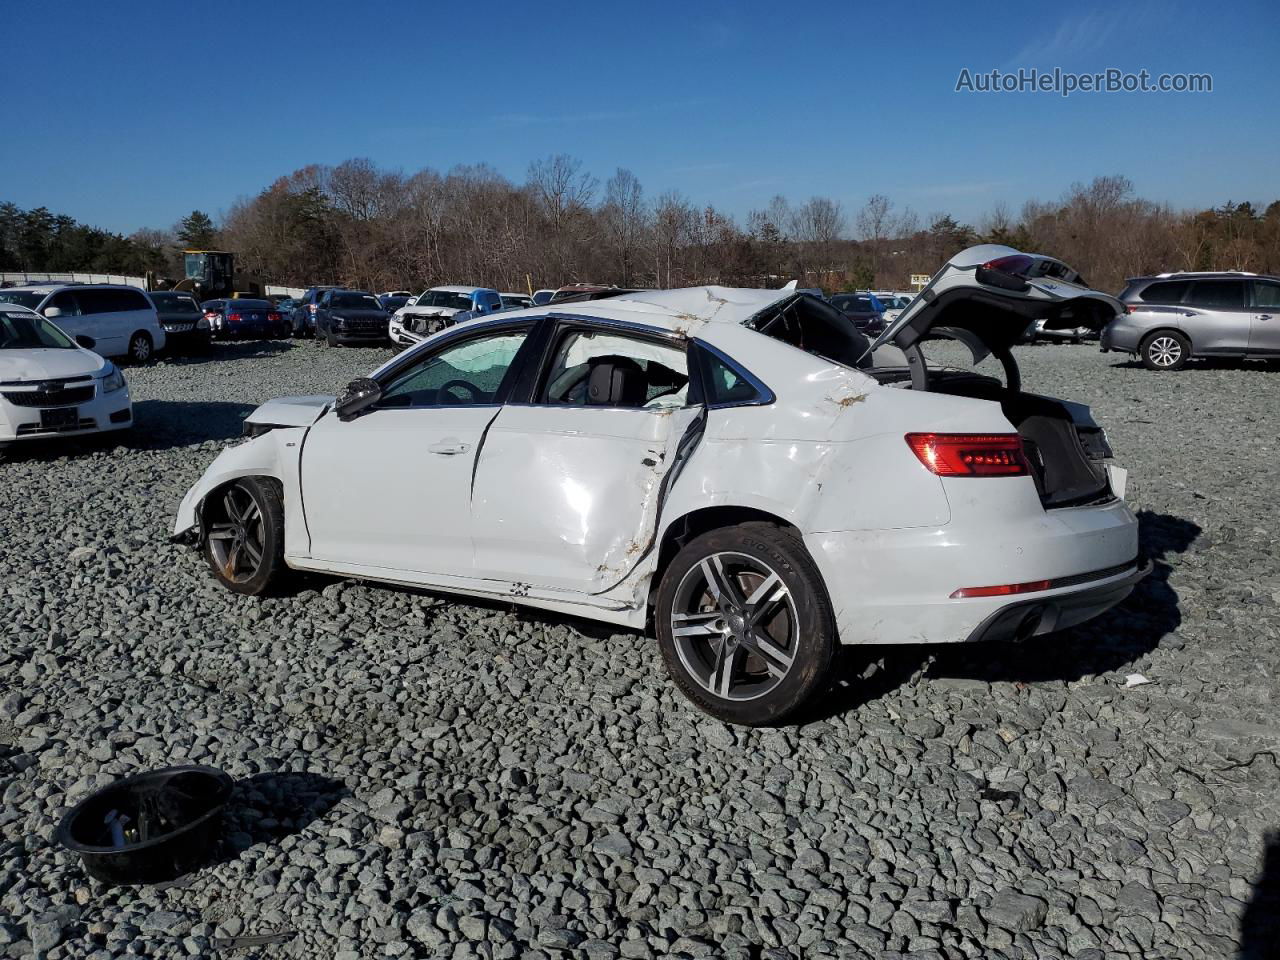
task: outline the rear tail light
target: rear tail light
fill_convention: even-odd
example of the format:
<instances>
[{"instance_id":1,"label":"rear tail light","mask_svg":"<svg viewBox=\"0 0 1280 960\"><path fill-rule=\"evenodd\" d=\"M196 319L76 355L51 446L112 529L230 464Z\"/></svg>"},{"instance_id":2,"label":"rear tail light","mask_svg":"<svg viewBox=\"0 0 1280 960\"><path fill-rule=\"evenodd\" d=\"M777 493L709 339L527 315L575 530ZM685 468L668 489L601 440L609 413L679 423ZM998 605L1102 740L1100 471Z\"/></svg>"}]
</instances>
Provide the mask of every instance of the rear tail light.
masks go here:
<instances>
[{"instance_id":1,"label":"rear tail light","mask_svg":"<svg viewBox=\"0 0 1280 960\"><path fill-rule=\"evenodd\" d=\"M977 268L975 276L980 283L1014 291L1026 291L1030 286L1025 277L1035 262L1034 258L1023 254L1016 254L988 261Z\"/></svg>"},{"instance_id":2,"label":"rear tail light","mask_svg":"<svg viewBox=\"0 0 1280 960\"><path fill-rule=\"evenodd\" d=\"M231 323L236 323L240 322L242 318L240 314L236 313L232 313L227 315L227 321Z\"/></svg>"},{"instance_id":3,"label":"rear tail light","mask_svg":"<svg viewBox=\"0 0 1280 960\"><path fill-rule=\"evenodd\" d=\"M282 316L279 312L272 311L268 313L268 320L272 322L277 322L281 320Z\"/></svg>"},{"instance_id":4,"label":"rear tail light","mask_svg":"<svg viewBox=\"0 0 1280 960\"><path fill-rule=\"evenodd\" d=\"M933 473L941 477L980 476L1029 476L1029 467L1023 451L1021 438L1016 434L958 434L912 433L905 436L907 443L923 465Z\"/></svg>"},{"instance_id":5,"label":"rear tail light","mask_svg":"<svg viewBox=\"0 0 1280 960\"><path fill-rule=\"evenodd\" d=\"M1137 312L1140 308L1140 305L1135 303L1127 303L1126 306L1126 312L1130 314Z\"/></svg>"}]
</instances>

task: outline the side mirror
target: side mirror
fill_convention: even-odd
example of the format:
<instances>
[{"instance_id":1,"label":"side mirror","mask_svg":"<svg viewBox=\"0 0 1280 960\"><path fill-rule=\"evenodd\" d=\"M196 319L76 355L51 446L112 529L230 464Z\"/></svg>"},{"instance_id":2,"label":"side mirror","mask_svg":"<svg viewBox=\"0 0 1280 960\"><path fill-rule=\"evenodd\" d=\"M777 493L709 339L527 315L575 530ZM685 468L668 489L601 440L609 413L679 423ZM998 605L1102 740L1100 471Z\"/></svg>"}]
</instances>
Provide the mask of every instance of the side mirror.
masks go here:
<instances>
[{"instance_id":1,"label":"side mirror","mask_svg":"<svg viewBox=\"0 0 1280 960\"><path fill-rule=\"evenodd\" d=\"M76 343L80 346L88 350L94 350L96 347L96 341L91 337L84 335L79 335L74 338Z\"/></svg>"},{"instance_id":2,"label":"side mirror","mask_svg":"<svg viewBox=\"0 0 1280 960\"><path fill-rule=\"evenodd\" d=\"M47 319L54 319L62 317L64 315L62 309L51 306L45 308L42 312Z\"/></svg>"},{"instance_id":3,"label":"side mirror","mask_svg":"<svg viewBox=\"0 0 1280 960\"><path fill-rule=\"evenodd\" d=\"M378 381L368 378L358 378L349 383L344 394L338 399L335 408L339 420L345 422L353 419L380 399L383 391Z\"/></svg>"}]
</instances>

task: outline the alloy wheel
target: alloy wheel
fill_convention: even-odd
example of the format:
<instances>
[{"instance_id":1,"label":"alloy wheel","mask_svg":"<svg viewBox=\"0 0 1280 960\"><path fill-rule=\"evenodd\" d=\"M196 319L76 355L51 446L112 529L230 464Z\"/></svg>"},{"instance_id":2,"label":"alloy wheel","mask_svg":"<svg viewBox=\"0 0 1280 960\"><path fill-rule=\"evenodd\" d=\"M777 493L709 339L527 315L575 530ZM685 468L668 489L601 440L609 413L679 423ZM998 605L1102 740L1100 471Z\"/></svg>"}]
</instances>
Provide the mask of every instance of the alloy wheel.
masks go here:
<instances>
[{"instance_id":1,"label":"alloy wheel","mask_svg":"<svg viewBox=\"0 0 1280 960\"><path fill-rule=\"evenodd\" d=\"M138 362L144 362L151 356L151 344L148 338L139 336L133 340L131 347L131 353L132 359Z\"/></svg>"},{"instance_id":2,"label":"alloy wheel","mask_svg":"<svg viewBox=\"0 0 1280 960\"><path fill-rule=\"evenodd\" d=\"M244 487L236 485L227 489L223 497L223 519L210 525L208 536L209 549L218 568L229 581L246 582L257 574L263 564L265 535L262 512L257 502Z\"/></svg>"},{"instance_id":3,"label":"alloy wheel","mask_svg":"<svg viewBox=\"0 0 1280 960\"><path fill-rule=\"evenodd\" d=\"M1182 353L1181 345L1171 337L1164 336L1154 339L1147 350L1153 364L1162 367L1167 367L1175 365L1181 359Z\"/></svg>"},{"instance_id":4,"label":"alloy wheel","mask_svg":"<svg viewBox=\"0 0 1280 960\"><path fill-rule=\"evenodd\" d=\"M718 698L743 702L767 695L785 679L792 669L799 632L799 620L793 596L779 574L760 559L736 552L712 553L688 571L676 589L670 620L673 642L682 665L694 682Z\"/></svg>"}]
</instances>

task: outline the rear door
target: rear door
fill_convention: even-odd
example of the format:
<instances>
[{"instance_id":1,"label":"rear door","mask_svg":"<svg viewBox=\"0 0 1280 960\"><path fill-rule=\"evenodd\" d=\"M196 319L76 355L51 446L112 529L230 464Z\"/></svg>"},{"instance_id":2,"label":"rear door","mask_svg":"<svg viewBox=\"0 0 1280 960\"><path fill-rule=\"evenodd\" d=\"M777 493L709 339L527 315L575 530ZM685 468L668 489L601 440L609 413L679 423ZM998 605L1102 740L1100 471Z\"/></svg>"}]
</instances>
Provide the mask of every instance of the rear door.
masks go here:
<instances>
[{"instance_id":1,"label":"rear door","mask_svg":"<svg viewBox=\"0 0 1280 960\"><path fill-rule=\"evenodd\" d=\"M1249 351L1253 311L1248 304L1248 284L1245 279L1196 279L1181 305L1184 315L1181 325L1191 339L1195 354L1243 354Z\"/></svg>"},{"instance_id":2,"label":"rear door","mask_svg":"<svg viewBox=\"0 0 1280 960\"><path fill-rule=\"evenodd\" d=\"M1257 279L1252 282L1252 308L1249 353L1268 356L1280 356L1280 281L1268 279Z\"/></svg>"},{"instance_id":3,"label":"rear door","mask_svg":"<svg viewBox=\"0 0 1280 960\"><path fill-rule=\"evenodd\" d=\"M687 342L661 333L576 322L562 322L549 344L548 361L523 401L507 403L492 424L476 466L472 521L477 576L504 581L591 594L605 591L623 579L652 546L663 493L681 441L701 423L702 403L689 397Z\"/></svg>"}]
</instances>

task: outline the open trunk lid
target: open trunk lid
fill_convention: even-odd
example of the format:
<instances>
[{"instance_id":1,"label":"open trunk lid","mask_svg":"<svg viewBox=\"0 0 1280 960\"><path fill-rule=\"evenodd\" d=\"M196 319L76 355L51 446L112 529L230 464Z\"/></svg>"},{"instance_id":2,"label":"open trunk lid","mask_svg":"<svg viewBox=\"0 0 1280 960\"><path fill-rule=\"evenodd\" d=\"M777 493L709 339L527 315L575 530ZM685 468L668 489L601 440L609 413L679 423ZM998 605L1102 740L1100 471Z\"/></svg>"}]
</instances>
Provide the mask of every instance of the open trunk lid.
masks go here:
<instances>
[{"instance_id":1,"label":"open trunk lid","mask_svg":"<svg viewBox=\"0 0 1280 960\"><path fill-rule=\"evenodd\" d=\"M1001 354L1017 343L1029 324L1042 319L1048 329L1088 328L1097 331L1125 310L1117 298L1089 288L1075 271L1058 260L1038 254L1025 254L1007 246L986 244L968 248L951 259L873 343L871 350L889 342L905 350L937 333L965 342L980 360L979 352Z\"/></svg>"}]
</instances>

